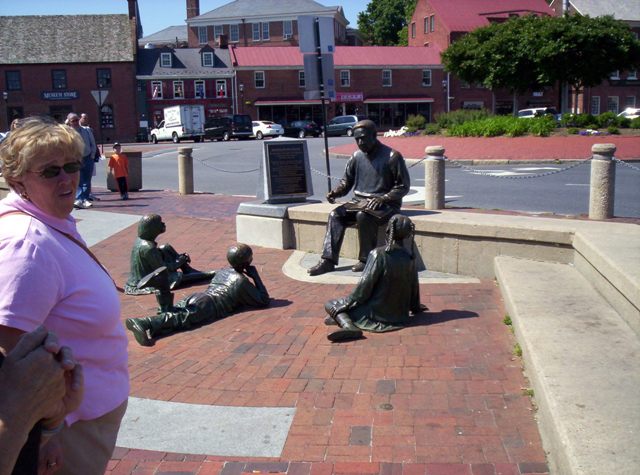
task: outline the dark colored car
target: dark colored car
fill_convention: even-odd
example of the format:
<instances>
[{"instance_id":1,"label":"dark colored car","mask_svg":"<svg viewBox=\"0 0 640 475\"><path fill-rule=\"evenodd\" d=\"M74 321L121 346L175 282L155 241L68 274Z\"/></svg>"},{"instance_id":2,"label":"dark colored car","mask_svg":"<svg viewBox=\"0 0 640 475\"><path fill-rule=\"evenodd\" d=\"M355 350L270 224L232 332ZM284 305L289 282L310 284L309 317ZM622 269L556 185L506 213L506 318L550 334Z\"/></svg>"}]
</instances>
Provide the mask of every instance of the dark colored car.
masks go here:
<instances>
[{"instance_id":1,"label":"dark colored car","mask_svg":"<svg viewBox=\"0 0 640 475\"><path fill-rule=\"evenodd\" d=\"M350 137L353 135L353 128L357 122L361 121L366 119L366 117L353 115L347 115L343 116L339 116L335 117L328 122L326 128L326 136L337 136L346 135Z\"/></svg>"},{"instance_id":2,"label":"dark colored car","mask_svg":"<svg viewBox=\"0 0 640 475\"><path fill-rule=\"evenodd\" d=\"M297 120L289 123L283 123L284 133L285 136L295 137L302 138L309 136L317 137L321 135L321 129L319 125L312 121L308 120Z\"/></svg>"},{"instance_id":3,"label":"dark colored car","mask_svg":"<svg viewBox=\"0 0 640 475\"><path fill-rule=\"evenodd\" d=\"M250 116L245 114L235 114L233 115L208 118L205 122L204 138L212 140L222 140L227 141L232 138L243 139L253 136L252 120Z\"/></svg>"}]
</instances>

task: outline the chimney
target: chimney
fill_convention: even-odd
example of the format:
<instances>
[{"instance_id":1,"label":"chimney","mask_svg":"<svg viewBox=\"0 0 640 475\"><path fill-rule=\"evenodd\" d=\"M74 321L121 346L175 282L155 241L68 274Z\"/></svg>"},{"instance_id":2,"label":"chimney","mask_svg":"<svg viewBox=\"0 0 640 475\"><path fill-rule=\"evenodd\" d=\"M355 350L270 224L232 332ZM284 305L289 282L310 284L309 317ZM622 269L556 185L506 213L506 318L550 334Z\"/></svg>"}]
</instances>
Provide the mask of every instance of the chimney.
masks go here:
<instances>
[{"instance_id":1,"label":"chimney","mask_svg":"<svg viewBox=\"0 0 640 475\"><path fill-rule=\"evenodd\" d=\"M133 19L137 17L137 0L128 0L128 15L129 19Z\"/></svg>"},{"instance_id":2,"label":"chimney","mask_svg":"<svg viewBox=\"0 0 640 475\"><path fill-rule=\"evenodd\" d=\"M199 0L186 0L186 7L187 19L195 17L200 15L200 13Z\"/></svg>"}]
</instances>

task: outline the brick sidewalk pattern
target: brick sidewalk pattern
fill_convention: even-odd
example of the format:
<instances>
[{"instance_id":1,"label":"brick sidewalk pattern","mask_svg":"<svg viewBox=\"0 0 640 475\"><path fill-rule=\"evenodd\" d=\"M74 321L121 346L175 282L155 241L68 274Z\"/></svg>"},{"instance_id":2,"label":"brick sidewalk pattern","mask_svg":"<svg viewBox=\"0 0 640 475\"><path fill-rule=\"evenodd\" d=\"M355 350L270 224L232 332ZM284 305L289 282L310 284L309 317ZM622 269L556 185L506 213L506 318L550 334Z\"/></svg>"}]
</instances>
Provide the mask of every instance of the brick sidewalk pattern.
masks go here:
<instances>
[{"instance_id":1,"label":"brick sidewalk pattern","mask_svg":"<svg viewBox=\"0 0 640 475\"><path fill-rule=\"evenodd\" d=\"M140 347L130 335L131 396L186 403L239 406L296 407L296 412L280 459L219 457L215 454L195 455L116 448L107 470L109 475L138 474L225 474L276 473L294 475L349 474L422 475L517 475L549 473L535 418L535 408L524 390L527 386L519 358L513 355L515 339L503 321L505 314L500 294L493 280L474 284L421 284L421 300L430 308L408 328L385 334L367 334L364 340L333 345L326 339L327 329L323 324L323 304L330 298L347 295L352 285L324 285L295 281L284 276L280 269L292 251L256 248L254 261L274 299L269 309L240 312L197 329L160 339L153 348ZM100 192L94 210L138 214L161 213L168 228L159 240L191 255L194 268L217 269L226 266L225 251L235 240L235 211L244 198L205 194L183 196L167 191L132 192L129 202L120 201L117 193ZM137 233L134 225L91 247L121 286L127 278L130 248ZM151 315L157 310L154 296L122 296L122 318ZM199 285L177 291L176 300L206 287Z\"/></svg>"}]
</instances>

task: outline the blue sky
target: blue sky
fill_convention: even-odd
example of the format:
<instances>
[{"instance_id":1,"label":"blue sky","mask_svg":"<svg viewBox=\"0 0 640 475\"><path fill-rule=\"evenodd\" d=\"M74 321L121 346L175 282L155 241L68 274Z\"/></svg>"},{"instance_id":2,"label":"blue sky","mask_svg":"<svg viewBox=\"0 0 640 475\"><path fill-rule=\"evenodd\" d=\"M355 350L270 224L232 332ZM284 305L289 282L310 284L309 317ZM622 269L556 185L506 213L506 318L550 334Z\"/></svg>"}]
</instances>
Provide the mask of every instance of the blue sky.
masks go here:
<instances>
[{"instance_id":1,"label":"blue sky","mask_svg":"<svg viewBox=\"0 0 640 475\"><path fill-rule=\"evenodd\" d=\"M0 15L41 15L82 14L127 13L127 0L0 0ZM169 26L183 24L186 16L186 0L138 0L143 29L145 36L156 32ZM368 0L343 0L339 1L327 0L322 0L318 2L326 6L341 5L352 28L357 28L357 14L366 8ZM227 3L231 0L200 0L200 12L205 13ZM259 6L259 0L255 3Z\"/></svg>"}]
</instances>

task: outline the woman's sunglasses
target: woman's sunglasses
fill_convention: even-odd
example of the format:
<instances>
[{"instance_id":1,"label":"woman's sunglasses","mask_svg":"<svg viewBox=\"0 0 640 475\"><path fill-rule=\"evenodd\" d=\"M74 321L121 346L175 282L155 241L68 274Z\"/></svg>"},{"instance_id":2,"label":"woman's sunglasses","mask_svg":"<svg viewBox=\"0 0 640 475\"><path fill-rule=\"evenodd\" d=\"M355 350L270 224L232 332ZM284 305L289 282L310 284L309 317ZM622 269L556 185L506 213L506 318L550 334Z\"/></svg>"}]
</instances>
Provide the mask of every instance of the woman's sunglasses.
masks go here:
<instances>
[{"instance_id":1,"label":"woman's sunglasses","mask_svg":"<svg viewBox=\"0 0 640 475\"><path fill-rule=\"evenodd\" d=\"M47 167L42 170L38 172L32 172L37 173L42 177L48 179L56 177L60 175L61 170L64 170L66 174L71 174L79 172L83 165L80 161L66 163L62 166L58 166L54 165Z\"/></svg>"}]
</instances>

